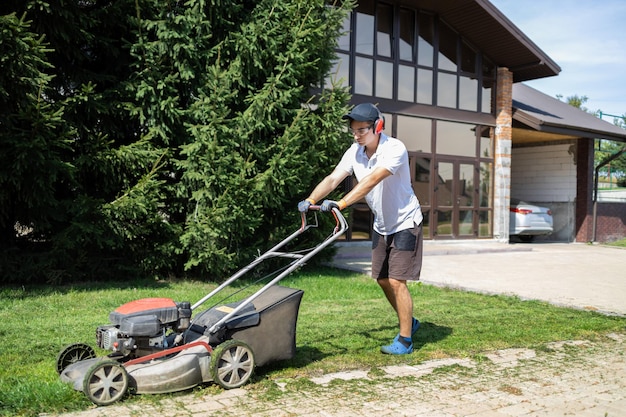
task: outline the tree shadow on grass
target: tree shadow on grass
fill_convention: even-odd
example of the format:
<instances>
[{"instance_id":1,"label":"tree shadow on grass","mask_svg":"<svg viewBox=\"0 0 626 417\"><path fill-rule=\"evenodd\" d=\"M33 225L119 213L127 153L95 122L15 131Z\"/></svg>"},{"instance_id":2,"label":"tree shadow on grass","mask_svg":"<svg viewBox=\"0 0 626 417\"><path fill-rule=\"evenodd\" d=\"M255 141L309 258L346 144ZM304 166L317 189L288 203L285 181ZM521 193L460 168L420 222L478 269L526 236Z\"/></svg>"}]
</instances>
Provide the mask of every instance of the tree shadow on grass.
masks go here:
<instances>
[{"instance_id":1,"label":"tree shadow on grass","mask_svg":"<svg viewBox=\"0 0 626 417\"><path fill-rule=\"evenodd\" d=\"M317 348L304 345L306 346L298 346L296 352L295 356L291 359L272 362L262 366L257 372L257 374L262 375L268 374L274 371L280 370L288 368L293 368L297 369L304 368L311 363L318 362L329 356L336 354L337 353L322 352Z\"/></svg>"},{"instance_id":2,"label":"tree shadow on grass","mask_svg":"<svg viewBox=\"0 0 626 417\"><path fill-rule=\"evenodd\" d=\"M315 347L305 345L297 347L296 354L293 359L275 362L265 365L258 372L259 375L265 375L273 371L288 368L304 368L312 363L321 361L326 358L331 356L348 354L350 350L348 346L338 346L332 343L332 339L330 337L328 343L333 344L332 352L327 351L325 352ZM420 328L413 337L414 349L418 350L427 345L437 343L445 339L453 333L453 329L446 326L441 326L431 322L421 322ZM389 343L389 334L397 330L397 326L388 325L365 331L359 332L360 336L373 340L375 345L381 345Z\"/></svg>"},{"instance_id":3,"label":"tree shadow on grass","mask_svg":"<svg viewBox=\"0 0 626 417\"><path fill-rule=\"evenodd\" d=\"M40 297L55 294L64 295L69 293L99 291L100 290L128 290L137 288L148 289L167 289L172 287L177 282L167 281L159 281L152 279L135 279L137 280L115 281L97 281L81 282L59 285L36 284L22 285L4 285L0 286L0 295L16 299L23 299Z\"/></svg>"},{"instance_id":4,"label":"tree shadow on grass","mask_svg":"<svg viewBox=\"0 0 626 417\"><path fill-rule=\"evenodd\" d=\"M419 329L413 337L414 349L417 350L428 344L433 344L441 341L445 339L453 333L453 329L449 327L445 326L440 326L430 322L421 322Z\"/></svg>"},{"instance_id":5,"label":"tree shadow on grass","mask_svg":"<svg viewBox=\"0 0 626 417\"><path fill-rule=\"evenodd\" d=\"M416 350L427 344L436 343L446 338L453 333L453 329L445 326L440 326L430 322L421 322L420 327L413 337L414 347ZM375 339L381 344L387 344L389 341L389 334L393 333L398 331L398 326L386 325L372 330L359 333L363 336L368 338Z\"/></svg>"}]
</instances>

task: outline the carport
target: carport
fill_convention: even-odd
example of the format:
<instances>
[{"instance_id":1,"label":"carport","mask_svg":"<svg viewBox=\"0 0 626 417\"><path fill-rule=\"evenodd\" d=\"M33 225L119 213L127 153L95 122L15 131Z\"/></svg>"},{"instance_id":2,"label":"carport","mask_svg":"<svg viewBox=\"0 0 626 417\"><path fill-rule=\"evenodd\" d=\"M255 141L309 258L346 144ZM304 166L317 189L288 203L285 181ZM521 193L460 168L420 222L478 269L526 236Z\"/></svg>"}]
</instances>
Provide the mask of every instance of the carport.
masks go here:
<instances>
[{"instance_id":1,"label":"carport","mask_svg":"<svg viewBox=\"0 0 626 417\"><path fill-rule=\"evenodd\" d=\"M594 173L594 139L604 139L626 143L626 131L614 125L521 83L515 83L513 87L513 111L511 163L511 197L521 199L550 207L554 215L554 234L543 239L555 241L594 241L594 232L598 242L626 236L626 203L604 203L598 204L594 223L593 197Z\"/></svg>"}]
</instances>

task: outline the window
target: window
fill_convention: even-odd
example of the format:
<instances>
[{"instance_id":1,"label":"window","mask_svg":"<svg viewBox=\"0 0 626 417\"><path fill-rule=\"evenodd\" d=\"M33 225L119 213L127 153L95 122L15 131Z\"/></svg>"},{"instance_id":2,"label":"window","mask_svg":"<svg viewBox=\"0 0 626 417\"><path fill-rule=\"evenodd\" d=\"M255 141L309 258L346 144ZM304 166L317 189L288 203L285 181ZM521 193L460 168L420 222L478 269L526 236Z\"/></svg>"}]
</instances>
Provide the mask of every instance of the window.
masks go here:
<instances>
[{"instance_id":1,"label":"window","mask_svg":"<svg viewBox=\"0 0 626 417\"><path fill-rule=\"evenodd\" d=\"M418 65L433 68L434 52L434 42L435 36L434 21L434 17L430 15L420 13L419 18L419 27L418 50Z\"/></svg>"},{"instance_id":2,"label":"window","mask_svg":"<svg viewBox=\"0 0 626 417\"><path fill-rule=\"evenodd\" d=\"M457 71L457 46L458 36L445 24L440 22L439 29L439 43L438 60L437 64L439 69L456 73Z\"/></svg>"},{"instance_id":3,"label":"window","mask_svg":"<svg viewBox=\"0 0 626 417\"><path fill-rule=\"evenodd\" d=\"M392 99L393 97L393 67L394 69L393 63L389 62L381 61L376 61L376 88L375 95L378 97Z\"/></svg>"},{"instance_id":4,"label":"window","mask_svg":"<svg viewBox=\"0 0 626 417\"><path fill-rule=\"evenodd\" d=\"M338 53L337 55L337 59L333 61L333 65L329 74L325 81L324 85L329 86L336 85L339 87L344 87L349 85L349 67L350 57L348 54Z\"/></svg>"},{"instance_id":5,"label":"window","mask_svg":"<svg viewBox=\"0 0 626 417\"><path fill-rule=\"evenodd\" d=\"M359 100L371 98L371 102L396 102L395 114L385 114L386 123L385 132L400 139L406 146L409 153L412 186L421 203L424 218L423 229L425 238L462 238L491 237L493 228L493 153L492 128L471 123L472 116L467 113L492 113L496 74L495 65L467 40L432 13L411 7L412 2L393 3L389 0L361 0L352 15L344 23L343 34L339 40L336 59L330 77L347 80L351 93L362 96ZM371 239L372 214L366 204L362 201L351 206L348 239ZM433 111L424 106L438 106ZM453 122L456 118L465 122ZM438 120L436 114L445 120Z\"/></svg>"},{"instance_id":6,"label":"window","mask_svg":"<svg viewBox=\"0 0 626 417\"><path fill-rule=\"evenodd\" d=\"M478 107L478 80L475 78L460 76L459 79L459 90L458 94L459 98L459 109L464 110L473 111L477 111Z\"/></svg>"},{"instance_id":7,"label":"window","mask_svg":"<svg viewBox=\"0 0 626 417\"><path fill-rule=\"evenodd\" d=\"M356 26L355 30L356 42L355 49L357 53L373 56L374 52L373 44L374 40L374 20L375 10L374 1L369 1L365 1L360 3L356 13Z\"/></svg>"},{"instance_id":8,"label":"window","mask_svg":"<svg viewBox=\"0 0 626 417\"><path fill-rule=\"evenodd\" d=\"M431 152L432 125L432 121L428 119L405 116L397 115L397 137L406 145L408 152Z\"/></svg>"},{"instance_id":9,"label":"window","mask_svg":"<svg viewBox=\"0 0 626 417\"><path fill-rule=\"evenodd\" d=\"M350 16L348 16L344 19L341 31L341 35L338 40L338 50L349 51L350 49L350 42L351 38L350 33Z\"/></svg>"},{"instance_id":10,"label":"window","mask_svg":"<svg viewBox=\"0 0 626 417\"><path fill-rule=\"evenodd\" d=\"M343 29L344 34L339 39L338 51L349 51L349 56L341 53L333 69L339 78L349 80L355 94L476 112L492 113L492 92L495 75L495 67L464 39L436 16L424 11L374 0L364 0L359 3L352 20L346 19ZM353 41L353 49L348 49Z\"/></svg>"},{"instance_id":11,"label":"window","mask_svg":"<svg viewBox=\"0 0 626 417\"><path fill-rule=\"evenodd\" d=\"M457 96L457 76L454 74L440 72L438 73L437 90L437 105L443 107L456 108Z\"/></svg>"},{"instance_id":12,"label":"window","mask_svg":"<svg viewBox=\"0 0 626 417\"><path fill-rule=\"evenodd\" d=\"M467 124L443 121L437 121L436 140L436 152L440 154L471 157L476 157L476 125Z\"/></svg>"},{"instance_id":13,"label":"window","mask_svg":"<svg viewBox=\"0 0 626 417\"><path fill-rule=\"evenodd\" d=\"M356 94L360 94L372 96L373 94L373 87L372 83L373 79L373 61L374 60L360 57L356 57L355 61L354 78L354 91Z\"/></svg>"},{"instance_id":14,"label":"window","mask_svg":"<svg viewBox=\"0 0 626 417\"><path fill-rule=\"evenodd\" d=\"M398 69L398 95L397 99L402 101L411 102L415 102L415 68L412 66L404 65L400 65Z\"/></svg>"},{"instance_id":15,"label":"window","mask_svg":"<svg viewBox=\"0 0 626 417\"><path fill-rule=\"evenodd\" d=\"M414 62L415 46L415 11L406 9L400 9L400 28L399 51L399 59L403 61Z\"/></svg>"},{"instance_id":16,"label":"window","mask_svg":"<svg viewBox=\"0 0 626 417\"><path fill-rule=\"evenodd\" d=\"M418 82L417 101L418 103L432 105L433 103L433 71L419 68L418 71Z\"/></svg>"},{"instance_id":17,"label":"window","mask_svg":"<svg viewBox=\"0 0 626 417\"><path fill-rule=\"evenodd\" d=\"M379 3L377 13L377 31L376 35L377 41L377 56L392 58L393 22L393 8L389 5Z\"/></svg>"}]
</instances>

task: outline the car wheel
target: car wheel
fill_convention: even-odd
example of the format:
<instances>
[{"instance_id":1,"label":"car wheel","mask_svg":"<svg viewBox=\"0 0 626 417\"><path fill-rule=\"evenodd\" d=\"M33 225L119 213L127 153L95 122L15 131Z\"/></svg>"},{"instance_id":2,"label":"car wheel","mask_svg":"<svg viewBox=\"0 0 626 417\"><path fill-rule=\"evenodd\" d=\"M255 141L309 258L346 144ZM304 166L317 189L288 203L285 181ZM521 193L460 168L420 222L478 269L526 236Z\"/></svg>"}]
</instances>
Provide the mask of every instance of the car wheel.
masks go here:
<instances>
[{"instance_id":1,"label":"car wheel","mask_svg":"<svg viewBox=\"0 0 626 417\"><path fill-rule=\"evenodd\" d=\"M129 384L129 376L124 366L118 362L110 360L104 360L94 364L87 372L83 381L83 390L86 395L93 403L104 406L109 405L119 400L126 394Z\"/></svg>"},{"instance_id":2,"label":"car wheel","mask_svg":"<svg viewBox=\"0 0 626 417\"><path fill-rule=\"evenodd\" d=\"M237 340L228 340L221 344L211 353L210 370L213 381L217 383L225 389L231 389L239 387L245 384L251 378L254 368L254 358L252 350L248 345L241 341Z\"/></svg>"}]
</instances>

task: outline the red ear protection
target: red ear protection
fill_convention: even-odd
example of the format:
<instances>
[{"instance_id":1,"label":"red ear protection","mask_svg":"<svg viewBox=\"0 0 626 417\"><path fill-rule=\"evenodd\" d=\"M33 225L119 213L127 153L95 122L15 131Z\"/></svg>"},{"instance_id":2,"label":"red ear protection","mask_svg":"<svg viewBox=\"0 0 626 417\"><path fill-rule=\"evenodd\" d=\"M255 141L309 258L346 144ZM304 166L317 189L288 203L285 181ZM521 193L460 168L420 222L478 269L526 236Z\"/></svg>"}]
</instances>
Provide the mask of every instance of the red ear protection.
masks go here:
<instances>
[{"instance_id":1,"label":"red ear protection","mask_svg":"<svg viewBox=\"0 0 626 417\"><path fill-rule=\"evenodd\" d=\"M378 114L378 118L374 123L374 132L375 134L379 134L383 131L384 127L384 117L379 110Z\"/></svg>"}]
</instances>

